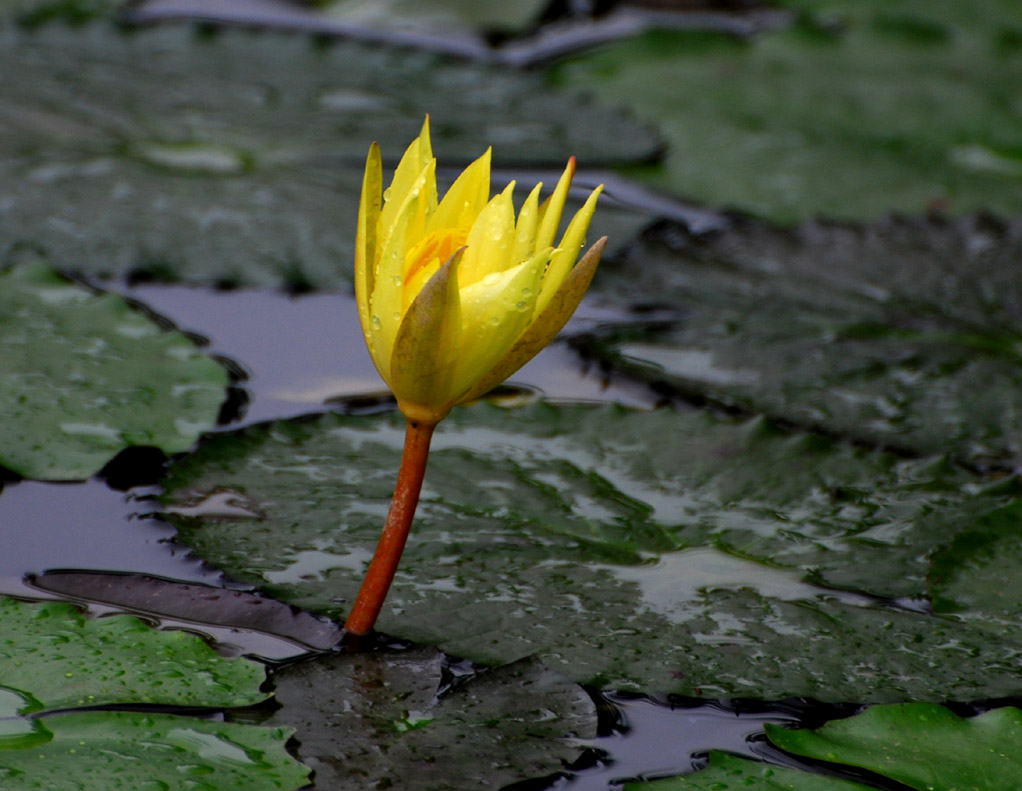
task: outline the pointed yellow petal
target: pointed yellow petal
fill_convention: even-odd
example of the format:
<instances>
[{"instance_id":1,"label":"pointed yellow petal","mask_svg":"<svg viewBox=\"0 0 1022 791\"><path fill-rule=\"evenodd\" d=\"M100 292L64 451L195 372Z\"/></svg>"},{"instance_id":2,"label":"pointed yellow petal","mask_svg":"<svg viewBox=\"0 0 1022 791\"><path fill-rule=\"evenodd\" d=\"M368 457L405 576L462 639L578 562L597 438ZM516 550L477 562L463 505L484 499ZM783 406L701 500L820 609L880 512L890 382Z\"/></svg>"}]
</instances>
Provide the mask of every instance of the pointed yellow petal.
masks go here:
<instances>
[{"instance_id":1,"label":"pointed yellow petal","mask_svg":"<svg viewBox=\"0 0 1022 791\"><path fill-rule=\"evenodd\" d=\"M533 319L540 280L551 250L540 251L534 258L502 272L492 274L470 286L461 288L462 345L451 389L457 402L461 400L458 395L474 387L479 377L495 366Z\"/></svg>"},{"instance_id":2,"label":"pointed yellow petal","mask_svg":"<svg viewBox=\"0 0 1022 791\"><path fill-rule=\"evenodd\" d=\"M394 341L403 313L403 292L406 261L409 248L414 242L410 237L409 229L417 220L422 208L419 196L435 166L435 160L429 160L416 181L409 189L402 204L395 211L395 215L380 252L374 284L369 303L370 310L369 323L371 328L370 351L381 376L390 384L389 360L392 354Z\"/></svg>"},{"instance_id":3,"label":"pointed yellow petal","mask_svg":"<svg viewBox=\"0 0 1022 791\"><path fill-rule=\"evenodd\" d=\"M419 292L406 313L397 334L390 366L392 388L406 417L423 420L429 415L434 423L443 418L449 409L448 399L460 348L461 321L457 283L457 267L463 252L464 247L453 254Z\"/></svg>"},{"instance_id":4,"label":"pointed yellow petal","mask_svg":"<svg viewBox=\"0 0 1022 791\"><path fill-rule=\"evenodd\" d=\"M370 148L365 169L358 219L355 256L355 281L356 299L363 332L368 342L372 332L369 311L369 296L373 291L377 253L377 227L382 195L382 166L379 146L374 142Z\"/></svg>"},{"instance_id":5,"label":"pointed yellow petal","mask_svg":"<svg viewBox=\"0 0 1022 791\"><path fill-rule=\"evenodd\" d=\"M607 237L603 237L594 244L567 276L547 306L514 343L505 355L469 390L459 397L459 403L480 397L498 385L520 368L549 344L571 317L585 293L593 277L607 242Z\"/></svg>"},{"instance_id":6,"label":"pointed yellow petal","mask_svg":"<svg viewBox=\"0 0 1022 791\"><path fill-rule=\"evenodd\" d=\"M407 148L394 174L391 184L384 193L384 204L381 215L380 226L383 232L391 228L407 197L428 162L433 159L429 133L428 116L420 135ZM435 181L433 188L435 196Z\"/></svg>"},{"instance_id":7,"label":"pointed yellow petal","mask_svg":"<svg viewBox=\"0 0 1022 791\"><path fill-rule=\"evenodd\" d=\"M571 157L553 193L540 209L540 218L536 241L536 249L552 246L559 227L563 210L576 167L575 158Z\"/></svg>"},{"instance_id":8,"label":"pointed yellow petal","mask_svg":"<svg viewBox=\"0 0 1022 791\"><path fill-rule=\"evenodd\" d=\"M591 194L583 206L572 219L557 250L552 255L549 267L545 273L538 305L538 310L542 312L559 288L564 279L575 264L585 240L585 236L596 207L596 202L603 189L603 185L599 185Z\"/></svg>"},{"instance_id":9,"label":"pointed yellow petal","mask_svg":"<svg viewBox=\"0 0 1022 791\"><path fill-rule=\"evenodd\" d=\"M536 249L535 244L539 218L538 207L538 197L542 187L541 181L532 190L520 210L515 229L515 237L510 258L512 264L516 264L531 257Z\"/></svg>"},{"instance_id":10,"label":"pointed yellow petal","mask_svg":"<svg viewBox=\"0 0 1022 791\"><path fill-rule=\"evenodd\" d=\"M512 195L515 183L511 182L503 192L493 198L479 214L469 233L466 241L467 249L459 269L459 286L463 288L473 284L492 274L502 272L511 266L510 252L514 239L514 209Z\"/></svg>"},{"instance_id":11,"label":"pointed yellow petal","mask_svg":"<svg viewBox=\"0 0 1022 791\"><path fill-rule=\"evenodd\" d=\"M487 149L485 153L474 161L461 173L442 200L433 216L428 230L432 231L456 227L470 228L489 200L490 182L491 149Z\"/></svg>"}]
</instances>

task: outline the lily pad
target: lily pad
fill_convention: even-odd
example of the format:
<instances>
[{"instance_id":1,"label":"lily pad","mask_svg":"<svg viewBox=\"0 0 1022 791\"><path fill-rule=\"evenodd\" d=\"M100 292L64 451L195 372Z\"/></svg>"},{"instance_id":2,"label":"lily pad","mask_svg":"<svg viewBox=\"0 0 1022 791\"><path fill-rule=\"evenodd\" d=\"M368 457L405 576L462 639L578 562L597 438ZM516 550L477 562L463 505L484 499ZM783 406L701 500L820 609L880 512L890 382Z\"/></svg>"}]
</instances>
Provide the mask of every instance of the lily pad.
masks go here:
<instances>
[{"instance_id":1,"label":"lily pad","mask_svg":"<svg viewBox=\"0 0 1022 791\"><path fill-rule=\"evenodd\" d=\"M417 648L405 651L329 657L284 668L274 676L278 699L283 705L271 722L297 728L300 735L299 755L316 771L317 788L357 787L424 789L494 789L560 772L565 764L577 759L582 749L571 739L594 738L596 731L596 710L588 695L578 686L544 668L537 660L526 660L468 677L443 667L442 658L435 649Z\"/></svg>"},{"instance_id":2,"label":"lily pad","mask_svg":"<svg viewBox=\"0 0 1022 791\"><path fill-rule=\"evenodd\" d=\"M324 47L308 36L231 31L201 37L187 27L163 26L127 35L105 24L73 30L47 25L32 33L0 30L0 71L22 75L0 84L0 257L22 248L43 249L62 267L102 276L132 273L158 278L290 286L297 289L349 285L356 216L366 152L374 139L394 163L418 132L425 114L432 113L434 145L441 167L457 169L493 145L498 167L561 168L571 154L587 166L645 160L655 155L660 141L649 129L589 101L548 87L540 75L456 62L427 53L340 41Z\"/></svg>"},{"instance_id":3,"label":"lily pad","mask_svg":"<svg viewBox=\"0 0 1022 791\"><path fill-rule=\"evenodd\" d=\"M308 770L289 756L284 747L292 732L286 728L264 728L197 719L159 712L158 706L223 708L256 704L267 697L259 688L265 679L265 668L245 659L224 659L197 636L181 632L159 632L132 616L88 618L71 605L56 602L28 603L0 597L0 778L5 789L45 788L51 791L161 788L167 791L197 791L201 789L296 789L306 783ZM118 707L141 708L147 711L115 711Z\"/></svg>"},{"instance_id":4,"label":"lily pad","mask_svg":"<svg viewBox=\"0 0 1022 791\"><path fill-rule=\"evenodd\" d=\"M155 446L170 454L188 450L202 432L213 427L228 383L227 372L180 333L167 331L114 295L98 295L70 283L39 263L0 271L0 422L4 438L0 464L24 477L59 480L84 479L99 471L111 458L128 446Z\"/></svg>"},{"instance_id":5,"label":"lily pad","mask_svg":"<svg viewBox=\"0 0 1022 791\"><path fill-rule=\"evenodd\" d=\"M956 791L960 789L982 789L986 791L1009 791L1022 785L1022 759L1018 748L1022 740L1022 711L1010 707L995 709L971 718L963 718L936 704L909 703L900 705L871 707L855 717L828 723L818 730L791 731L769 724L765 726L771 740L783 749L802 756L854 766L873 771L919 791Z\"/></svg>"},{"instance_id":6,"label":"lily pad","mask_svg":"<svg viewBox=\"0 0 1022 791\"><path fill-rule=\"evenodd\" d=\"M929 220L894 220L863 227L808 223L788 232L754 222L738 223L728 235L698 237L664 224L643 238L624 259L603 268L596 287L617 300L650 302L675 309L680 319L665 332L623 335L596 346L592 351L605 362L646 379L667 384L683 395L714 401L853 440L917 454L951 452L974 466L1015 468L1022 460L1022 281L1016 276L1022 241L1017 229L980 216L952 223Z\"/></svg>"},{"instance_id":7,"label":"lily pad","mask_svg":"<svg viewBox=\"0 0 1022 791\"><path fill-rule=\"evenodd\" d=\"M50 791L254 791L292 791L308 784L308 770L292 758L283 747L293 732L285 728L265 728L156 713L103 711L66 713L35 720L32 745L4 745L0 736L0 779L9 791L45 788Z\"/></svg>"},{"instance_id":8,"label":"lily pad","mask_svg":"<svg viewBox=\"0 0 1022 791\"><path fill-rule=\"evenodd\" d=\"M851 448L815 436L783 433L765 421L724 422L703 414L535 406L511 412L480 404L456 411L438 430L413 535L380 623L380 629L486 663L500 664L533 655L575 679L613 687L701 695L877 701L954 694L966 698L1012 694L1019 689L1015 636L901 607L874 596L924 596L929 555L935 547L1020 495L1017 483L988 483L940 459L912 460ZM274 424L211 439L200 451L172 467L166 502L177 511L218 492L230 496L243 515L169 516L199 555L286 601L340 616L353 597L377 539L397 470L403 431L395 417L344 418L328 416L314 422Z\"/></svg>"},{"instance_id":9,"label":"lily pad","mask_svg":"<svg viewBox=\"0 0 1022 791\"><path fill-rule=\"evenodd\" d=\"M670 778L644 783L625 783L625 791L869 791L873 788L848 780L740 758L721 751L710 751L708 768L681 777Z\"/></svg>"},{"instance_id":10,"label":"lily pad","mask_svg":"<svg viewBox=\"0 0 1022 791\"><path fill-rule=\"evenodd\" d=\"M33 703L23 708L21 713L89 706L125 704L200 705L225 707L251 705L266 698L259 690L266 672L258 663L242 660L225 660L197 636L179 631L158 632L137 618L126 616L87 618L77 608L65 603L28 604L0 596L0 664L3 686L30 696Z\"/></svg>"},{"instance_id":11,"label":"lily pad","mask_svg":"<svg viewBox=\"0 0 1022 791\"><path fill-rule=\"evenodd\" d=\"M789 224L813 216L871 220L895 210L915 214L937 207L958 214L986 209L1013 217L1022 211L1022 134L1017 120L1016 87L1022 80L1019 46L1005 48L1004 42L1018 41L1022 22L1018 4L846 3L813 2L819 13L788 29L741 40L720 34L657 31L578 56L553 70L556 85L590 91L604 101L627 107L642 119L655 122L670 144L662 166L629 171L650 183L702 203L736 209ZM850 17L826 12L860 6Z\"/></svg>"}]
</instances>

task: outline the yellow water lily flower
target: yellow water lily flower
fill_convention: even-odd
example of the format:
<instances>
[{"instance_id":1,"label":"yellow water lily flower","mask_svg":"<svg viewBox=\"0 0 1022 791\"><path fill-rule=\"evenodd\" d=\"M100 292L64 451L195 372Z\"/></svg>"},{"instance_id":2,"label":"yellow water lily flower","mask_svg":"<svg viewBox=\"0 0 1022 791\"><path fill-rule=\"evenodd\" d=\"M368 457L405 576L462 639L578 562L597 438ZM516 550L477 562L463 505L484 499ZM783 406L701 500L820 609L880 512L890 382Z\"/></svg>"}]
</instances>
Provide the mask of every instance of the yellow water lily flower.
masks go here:
<instances>
[{"instance_id":1,"label":"yellow water lily flower","mask_svg":"<svg viewBox=\"0 0 1022 791\"><path fill-rule=\"evenodd\" d=\"M484 394L520 368L550 342L574 312L594 274L607 239L598 240L579 262L578 258L602 187L595 188L557 242L556 237L576 163L572 157L550 198L539 204L540 183L528 194L516 217L512 199L514 182L490 199L490 149L464 170L441 201L437 199L436 160L431 151L428 116L421 132L404 153L389 188L384 192L380 148L373 143L366 164L358 223L355 272L356 294L363 331L374 363L408 419L434 425L445 417L453 406Z\"/></svg>"}]
</instances>

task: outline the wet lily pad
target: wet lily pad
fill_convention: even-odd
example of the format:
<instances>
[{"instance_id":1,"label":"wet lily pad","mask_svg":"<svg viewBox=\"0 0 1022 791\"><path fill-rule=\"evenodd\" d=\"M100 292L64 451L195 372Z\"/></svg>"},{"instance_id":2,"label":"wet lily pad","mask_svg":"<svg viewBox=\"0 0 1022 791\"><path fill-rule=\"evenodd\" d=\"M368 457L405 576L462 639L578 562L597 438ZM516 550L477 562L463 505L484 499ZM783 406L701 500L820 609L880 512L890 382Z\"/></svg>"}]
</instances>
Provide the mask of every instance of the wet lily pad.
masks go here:
<instances>
[{"instance_id":1,"label":"wet lily pad","mask_svg":"<svg viewBox=\"0 0 1022 791\"><path fill-rule=\"evenodd\" d=\"M554 71L557 85L590 90L604 101L629 107L642 119L656 122L670 144L664 165L631 172L651 183L685 197L787 223L814 216L848 219L876 218L894 210L917 214L938 206L957 214L985 209L1012 216L1022 211L1022 143L1015 99L1022 73L1017 44L1022 23L1018 4L848 3L812 2L819 13L790 28L742 40L715 34L658 31L581 55Z\"/></svg>"},{"instance_id":2,"label":"wet lily pad","mask_svg":"<svg viewBox=\"0 0 1022 791\"><path fill-rule=\"evenodd\" d=\"M814 731L802 730L790 731L767 723L766 728L771 741L786 750L802 756L854 766L873 771L919 791L955 791L959 789L983 789L987 791L1008 791L1022 785L1022 760L1018 749L1022 739L1022 711L1010 707L995 709L971 718L962 718L944 707L933 704L910 703L901 705L871 707L855 717L831 722Z\"/></svg>"},{"instance_id":3,"label":"wet lily pad","mask_svg":"<svg viewBox=\"0 0 1022 791\"><path fill-rule=\"evenodd\" d=\"M1022 784L1022 765L1018 749L1022 734L1022 712L1015 708L996 709L966 719L937 704L911 703L871 707L856 716L828 723L816 730L789 730L769 723L765 726L771 742L796 755L829 762L829 769L840 771L852 767L864 769L918 791L957 791L961 789L982 789L986 791L1008 791ZM741 789L783 791L865 791L876 786L805 771L752 761L715 751L710 753L709 767L690 775L648 783L626 783L626 791L684 791Z\"/></svg>"},{"instance_id":4,"label":"wet lily pad","mask_svg":"<svg viewBox=\"0 0 1022 791\"><path fill-rule=\"evenodd\" d=\"M259 688L265 679L264 667L244 659L224 659L197 636L179 632L159 632L132 616L88 618L71 605L56 602L28 603L0 597L0 778L5 789L45 788L51 791L161 788L167 791L197 791L201 789L297 789L306 783L308 770L289 756L284 747L293 732L286 728L264 728L204 720L158 712L157 706L222 708L255 704L267 697ZM141 706L152 710L127 712L113 709Z\"/></svg>"},{"instance_id":5,"label":"wet lily pad","mask_svg":"<svg viewBox=\"0 0 1022 791\"><path fill-rule=\"evenodd\" d=\"M1022 242L1018 229L980 216L952 223L929 220L894 220L863 227L807 223L789 232L753 222L738 223L730 234L697 237L676 226L661 226L632 248L626 257L603 268L596 287L615 298L674 308L680 320L668 331L619 337L592 349L606 362L648 380L666 383L683 395L711 400L854 440L920 454L950 451L958 458L979 466L1016 467L1022 459L1022 285L1016 273Z\"/></svg>"},{"instance_id":6,"label":"wet lily pad","mask_svg":"<svg viewBox=\"0 0 1022 791\"><path fill-rule=\"evenodd\" d=\"M271 722L297 728L300 736L299 756L315 770L317 787L330 788L357 787L424 789L498 789L519 781L556 774L582 751L572 740L595 737L596 715L594 704L582 689L544 668L537 660L526 660L466 678L457 667L442 670L442 658L435 649L423 648L404 651L330 657L285 668L274 675L278 699L283 705Z\"/></svg>"},{"instance_id":7,"label":"wet lily pad","mask_svg":"<svg viewBox=\"0 0 1022 791\"><path fill-rule=\"evenodd\" d=\"M721 751L710 751L708 768L681 777L664 779L645 783L625 783L625 791L870 791L871 787L848 780L740 758Z\"/></svg>"},{"instance_id":8,"label":"wet lily pad","mask_svg":"<svg viewBox=\"0 0 1022 791\"><path fill-rule=\"evenodd\" d=\"M648 159L660 143L651 130L585 99L549 88L539 75L456 62L428 53L341 41L323 47L307 36L236 31L201 37L187 27L163 26L126 35L104 24L73 30L47 25L32 33L0 30L0 71L22 75L0 84L0 256L22 248L44 249L60 267L101 275L139 274L156 278L329 288L350 283L355 224L366 152L374 139L394 163L431 112L435 149L442 168L461 167L492 144L497 167L561 168L571 154L586 166Z\"/></svg>"},{"instance_id":9,"label":"wet lily pad","mask_svg":"<svg viewBox=\"0 0 1022 791\"><path fill-rule=\"evenodd\" d=\"M762 419L733 423L701 414L535 406L511 412L480 404L456 411L438 430L415 529L379 628L486 663L501 664L534 654L570 677L611 687L773 699L800 694L824 699L876 701L955 694L966 698L1014 693L1018 688L1016 637L902 608L876 596L925 596L929 554L940 544L1020 495L1017 483L988 483L940 459L910 460L844 446L812 435L785 434ZM285 600L340 616L355 593L377 539L393 484L404 431L395 417L347 418L328 416L314 422L280 423L214 439L172 469L167 500L178 511L215 493L229 494L235 507L219 516L211 508L198 518L170 514L182 536L201 556Z\"/></svg>"},{"instance_id":10,"label":"wet lily pad","mask_svg":"<svg viewBox=\"0 0 1022 791\"><path fill-rule=\"evenodd\" d=\"M83 479L95 473L127 446L155 446L170 454L188 449L202 432L214 426L229 378L221 365L203 354L187 336L165 330L114 295L98 295L64 280L42 264L30 264L0 272L0 425L4 435L0 464L24 477L59 480Z\"/></svg>"}]
</instances>

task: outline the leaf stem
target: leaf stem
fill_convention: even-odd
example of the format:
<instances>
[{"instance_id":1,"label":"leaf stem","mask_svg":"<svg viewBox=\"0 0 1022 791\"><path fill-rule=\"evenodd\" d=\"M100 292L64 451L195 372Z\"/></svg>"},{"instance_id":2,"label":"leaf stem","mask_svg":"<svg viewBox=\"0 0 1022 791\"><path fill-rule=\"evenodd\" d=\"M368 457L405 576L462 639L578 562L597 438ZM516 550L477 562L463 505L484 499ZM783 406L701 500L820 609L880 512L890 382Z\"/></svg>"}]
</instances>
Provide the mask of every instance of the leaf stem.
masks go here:
<instances>
[{"instance_id":1,"label":"leaf stem","mask_svg":"<svg viewBox=\"0 0 1022 791\"><path fill-rule=\"evenodd\" d=\"M362 636L371 631L384 603L409 534L419 497L427 463L431 438L436 424L408 419L403 453L395 490L381 537L358 594L346 621L345 628L351 635Z\"/></svg>"}]
</instances>

